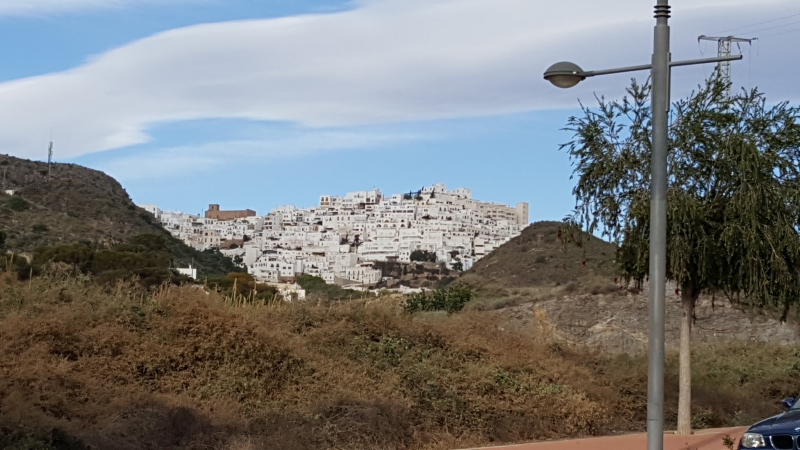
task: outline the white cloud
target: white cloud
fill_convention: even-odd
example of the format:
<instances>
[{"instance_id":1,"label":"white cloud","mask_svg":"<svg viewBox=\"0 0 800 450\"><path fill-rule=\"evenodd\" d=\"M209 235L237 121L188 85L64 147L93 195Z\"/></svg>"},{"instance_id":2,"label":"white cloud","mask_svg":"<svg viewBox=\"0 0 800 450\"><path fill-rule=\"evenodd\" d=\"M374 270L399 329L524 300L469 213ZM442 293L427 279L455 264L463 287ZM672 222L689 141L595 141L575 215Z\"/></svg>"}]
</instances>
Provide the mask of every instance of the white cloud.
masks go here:
<instances>
[{"instance_id":1,"label":"white cloud","mask_svg":"<svg viewBox=\"0 0 800 450\"><path fill-rule=\"evenodd\" d=\"M148 142L148 127L161 123L206 118L240 118L265 121L287 121L311 127L337 126L497 114L576 105L576 97L589 99L592 91L620 93L625 77L599 77L571 91L558 90L541 80L541 73L552 61L573 59L587 69L636 64L649 61L653 21L651 3L638 0L563 0L558 2L522 0L360 0L354 10L338 13L199 25L161 33L98 56L70 71L0 83L0 148L21 156L39 157L52 128L62 158ZM787 14L796 0L673 0L673 53L676 59L698 57L696 35ZM797 98L798 89L771 72L796 70L784 55L790 44L772 40L785 50L762 46L756 69L750 66L748 74L770 88L773 95ZM710 69L676 69L674 95L682 94L681 86L694 87ZM728 5L722 13L716 6Z\"/></svg>"},{"instance_id":2,"label":"white cloud","mask_svg":"<svg viewBox=\"0 0 800 450\"><path fill-rule=\"evenodd\" d=\"M326 129L318 130L293 131L271 136L261 136L243 140L237 140L164 148L146 151L138 151L132 155L114 157L108 162L93 163L93 167L100 169L119 180L124 181L173 177L178 174L208 171L223 166L246 164L250 165L263 163L265 159L290 156L328 150L351 150L381 147L389 144L436 139L437 135L403 132L382 132Z\"/></svg>"},{"instance_id":3,"label":"white cloud","mask_svg":"<svg viewBox=\"0 0 800 450\"><path fill-rule=\"evenodd\" d=\"M110 9L129 6L164 4L164 0L0 0L0 16L20 16L52 14L87 10Z\"/></svg>"}]
</instances>

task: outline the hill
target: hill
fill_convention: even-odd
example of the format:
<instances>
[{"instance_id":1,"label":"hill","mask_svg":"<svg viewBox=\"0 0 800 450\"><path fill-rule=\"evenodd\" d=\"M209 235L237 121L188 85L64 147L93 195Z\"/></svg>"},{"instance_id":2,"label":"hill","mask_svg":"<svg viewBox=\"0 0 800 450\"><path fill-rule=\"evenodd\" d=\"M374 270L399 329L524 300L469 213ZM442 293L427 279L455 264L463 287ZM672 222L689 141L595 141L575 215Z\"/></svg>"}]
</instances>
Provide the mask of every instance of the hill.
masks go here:
<instances>
[{"instance_id":1,"label":"hill","mask_svg":"<svg viewBox=\"0 0 800 450\"><path fill-rule=\"evenodd\" d=\"M577 289L612 283L616 275L615 260L616 246L586 233L582 247L564 246L559 238L560 222L536 222L524 229L520 235L496 249L478 262L458 279L468 284L486 287L500 287L505 289L543 287L571 286Z\"/></svg>"},{"instance_id":2,"label":"hill","mask_svg":"<svg viewBox=\"0 0 800 450\"><path fill-rule=\"evenodd\" d=\"M201 275L208 276L223 274L237 270L231 260L216 252L199 252L185 245L162 228L151 214L135 205L121 185L116 180L102 172L73 164L53 163L48 177L48 164L0 154L0 173L2 185L0 192L0 232L3 236L0 249L22 254L32 254L37 248L72 244L81 242L104 248L127 242L138 236L153 235L161 237L167 252L171 254L173 264L183 266L193 263ZM6 190L13 191L13 195L6 194Z\"/></svg>"},{"instance_id":3,"label":"hill","mask_svg":"<svg viewBox=\"0 0 800 450\"><path fill-rule=\"evenodd\" d=\"M539 222L528 227L520 235L478 262L457 280L478 288L477 299L467 308L481 311L494 310L504 319L505 329L528 328L548 335L561 345L579 345L610 353L638 353L646 350L647 340L648 284L639 289L624 289L618 284L614 260L616 246L584 233L582 247L563 245L558 236L562 224L558 222ZM766 310L760 314L742 309L724 297L703 294L699 299L693 327L693 342L730 345L735 342L764 342L792 346L800 342L800 326L778 322L775 312ZM682 310L675 286L667 282L666 329L666 346L671 349L677 348Z\"/></svg>"}]
</instances>

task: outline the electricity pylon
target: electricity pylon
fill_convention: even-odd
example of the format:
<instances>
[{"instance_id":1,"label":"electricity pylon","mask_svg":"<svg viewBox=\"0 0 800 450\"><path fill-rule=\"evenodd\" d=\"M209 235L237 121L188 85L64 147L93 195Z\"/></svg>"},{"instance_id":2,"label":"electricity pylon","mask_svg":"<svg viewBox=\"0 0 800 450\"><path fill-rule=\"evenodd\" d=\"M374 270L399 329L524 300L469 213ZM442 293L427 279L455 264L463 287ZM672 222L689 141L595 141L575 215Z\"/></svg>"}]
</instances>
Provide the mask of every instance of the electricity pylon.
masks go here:
<instances>
[{"instance_id":1,"label":"electricity pylon","mask_svg":"<svg viewBox=\"0 0 800 450\"><path fill-rule=\"evenodd\" d=\"M51 177L51 166L53 151L53 142L51 141L49 146L48 153L48 182L50 181Z\"/></svg>"},{"instance_id":2,"label":"electricity pylon","mask_svg":"<svg viewBox=\"0 0 800 450\"><path fill-rule=\"evenodd\" d=\"M720 57L731 56L731 43L745 43L752 44L752 41L758 38L739 38L732 36L719 37L702 35L698 37L698 43L702 40L711 41L716 41L718 44L718 56ZM720 73L727 86L726 93L725 92L726 98L730 98L731 94L731 61L725 61L723 62L719 62L717 66Z\"/></svg>"}]
</instances>

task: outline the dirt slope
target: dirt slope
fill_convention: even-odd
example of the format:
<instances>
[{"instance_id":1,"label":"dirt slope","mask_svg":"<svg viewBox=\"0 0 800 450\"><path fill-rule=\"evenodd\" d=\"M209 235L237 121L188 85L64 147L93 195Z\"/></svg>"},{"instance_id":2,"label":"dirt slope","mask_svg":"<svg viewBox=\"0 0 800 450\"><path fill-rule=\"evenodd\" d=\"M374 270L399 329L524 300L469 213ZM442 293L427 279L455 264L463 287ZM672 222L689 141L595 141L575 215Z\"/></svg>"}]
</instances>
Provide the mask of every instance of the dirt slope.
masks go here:
<instances>
[{"instance_id":1,"label":"dirt slope","mask_svg":"<svg viewBox=\"0 0 800 450\"><path fill-rule=\"evenodd\" d=\"M568 295L539 302L523 304L496 311L504 320L508 329L530 328L551 337L560 342L612 353L636 354L645 352L647 348L647 334L648 298L646 291L638 294L624 293L605 295ZM726 299L716 298L713 302L711 297L703 295L698 301L692 333L692 344L728 344L738 342L760 342L793 346L800 343L797 323L782 323L774 317L764 314L749 313L731 305ZM674 351L678 348L682 310L679 297L672 288L667 290L666 327L666 347Z\"/></svg>"}]
</instances>

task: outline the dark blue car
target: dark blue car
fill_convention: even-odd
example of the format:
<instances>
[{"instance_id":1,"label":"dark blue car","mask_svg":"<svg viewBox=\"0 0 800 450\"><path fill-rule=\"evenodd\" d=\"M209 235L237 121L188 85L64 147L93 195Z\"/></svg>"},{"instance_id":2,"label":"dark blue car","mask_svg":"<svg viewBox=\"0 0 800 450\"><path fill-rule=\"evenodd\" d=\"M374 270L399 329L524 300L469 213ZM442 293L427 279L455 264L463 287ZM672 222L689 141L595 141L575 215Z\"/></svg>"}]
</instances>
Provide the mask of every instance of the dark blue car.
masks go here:
<instances>
[{"instance_id":1,"label":"dark blue car","mask_svg":"<svg viewBox=\"0 0 800 450\"><path fill-rule=\"evenodd\" d=\"M800 449L800 402L793 398L786 398L781 403L787 411L779 415L761 421L751 426L743 436L738 449L762 449L795 450Z\"/></svg>"}]
</instances>

